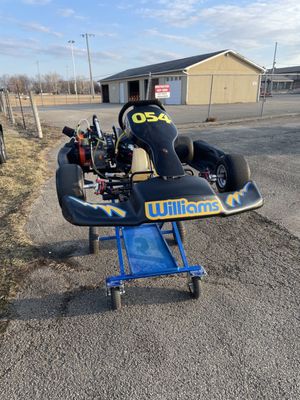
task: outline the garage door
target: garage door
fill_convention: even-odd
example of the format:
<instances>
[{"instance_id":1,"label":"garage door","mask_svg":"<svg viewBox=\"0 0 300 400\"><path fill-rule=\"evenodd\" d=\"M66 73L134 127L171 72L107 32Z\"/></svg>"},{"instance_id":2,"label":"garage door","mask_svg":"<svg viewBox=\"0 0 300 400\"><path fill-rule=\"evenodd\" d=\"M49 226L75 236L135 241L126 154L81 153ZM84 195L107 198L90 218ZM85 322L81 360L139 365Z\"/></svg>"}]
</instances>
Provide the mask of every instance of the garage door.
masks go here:
<instances>
[{"instance_id":1,"label":"garage door","mask_svg":"<svg viewBox=\"0 0 300 400\"><path fill-rule=\"evenodd\" d=\"M170 98L165 98L166 104L181 104L181 80L178 78L168 78L166 83L170 85Z\"/></svg>"}]
</instances>

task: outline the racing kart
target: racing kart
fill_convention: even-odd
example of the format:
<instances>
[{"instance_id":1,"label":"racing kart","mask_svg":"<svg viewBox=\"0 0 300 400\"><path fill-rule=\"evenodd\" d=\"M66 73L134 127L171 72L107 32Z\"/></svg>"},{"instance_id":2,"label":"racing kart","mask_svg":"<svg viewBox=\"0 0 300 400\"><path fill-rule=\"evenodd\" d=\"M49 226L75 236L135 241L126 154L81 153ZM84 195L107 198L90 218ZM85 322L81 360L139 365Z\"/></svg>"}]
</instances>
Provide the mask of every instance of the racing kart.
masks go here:
<instances>
[{"instance_id":1,"label":"racing kart","mask_svg":"<svg viewBox=\"0 0 300 400\"><path fill-rule=\"evenodd\" d=\"M108 294L112 296L113 308L119 308L124 280L153 276L187 272L191 278L189 285L193 297L199 298L199 280L206 273L202 266L189 266L182 245L185 232L183 220L221 216L225 217L263 206L263 200L255 183L250 180L250 170L244 156L226 154L221 150L201 140L193 141L188 137L178 135L177 129L161 103L155 100L125 103L118 116L119 128L113 127L112 133L106 133L101 130L99 121L95 115L91 126L87 121L80 121L76 129L65 127L62 132L71 139L59 152L56 179L57 194L64 218L74 225L89 226L90 253L98 253L100 240L117 239L121 275L107 279ZM184 266L178 267L162 235L172 233L181 253ZM115 227L116 236L100 238L97 231L98 226L108 226ZM86 189L93 189L97 195L101 195L103 201L99 203L86 202ZM121 239L123 238L131 273L126 273L122 253ZM163 226L165 222L172 222L172 230L164 230ZM91 171L96 177L95 182L89 179ZM86 128L82 129L82 123L86 123Z\"/></svg>"}]
</instances>

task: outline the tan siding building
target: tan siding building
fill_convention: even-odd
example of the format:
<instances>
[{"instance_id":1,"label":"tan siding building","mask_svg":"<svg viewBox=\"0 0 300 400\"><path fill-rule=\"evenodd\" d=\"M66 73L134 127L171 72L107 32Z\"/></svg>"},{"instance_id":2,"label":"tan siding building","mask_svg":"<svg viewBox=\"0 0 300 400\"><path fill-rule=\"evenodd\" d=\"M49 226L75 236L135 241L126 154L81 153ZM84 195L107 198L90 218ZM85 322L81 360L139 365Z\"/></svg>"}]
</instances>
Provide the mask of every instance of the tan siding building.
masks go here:
<instances>
[{"instance_id":1,"label":"tan siding building","mask_svg":"<svg viewBox=\"0 0 300 400\"><path fill-rule=\"evenodd\" d=\"M164 100L164 104L189 104L193 105L204 104L221 104L245 102L256 102L259 97L260 79L264 69L240 55L232 50L225 50L219 52L190 57L183 59L127 70L107 78L101 81L104 102L119 103L124 103L130 100L141 100L146 99L148 82L151 80L150 98L154 98L154 86L158 84L170 84L170 98Z\"/></svg>"}]
</instances>

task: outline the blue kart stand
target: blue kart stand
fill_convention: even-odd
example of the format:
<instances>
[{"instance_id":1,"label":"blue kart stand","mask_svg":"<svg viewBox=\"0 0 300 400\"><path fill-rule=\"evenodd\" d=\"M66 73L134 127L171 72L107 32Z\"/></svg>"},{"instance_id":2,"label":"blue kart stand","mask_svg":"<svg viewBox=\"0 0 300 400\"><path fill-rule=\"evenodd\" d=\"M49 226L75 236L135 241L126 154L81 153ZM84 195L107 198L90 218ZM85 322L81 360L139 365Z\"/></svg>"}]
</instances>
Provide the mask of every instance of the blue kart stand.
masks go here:
<instances>
[{"instance_id":1,"label":"blue kart stand","mask_svg":"<svg viewBox=\"0 0 300 400\"><path fill-rule=\"evenodd\" d=\"M107 277L106 282L107 293L111 298L112 309L117 309L121 308L121 296L124 292L124 282L136 279L186 273L189 279L189 289L193 298L199 298L200 294L200 280L207 273L201 265L189 266L178 228L176 223L172 221L172 230L162 230L162 225L156 223L137 226L121 227L115 226L115 236L107 236L97 238L101 241L112 240L116 240L119 260L120 274L116 276L111 276ZM166 234L173 234L181 256L183 266L178 265L164 237ZM124 256L122 248L123 243L128 263L126 268Z\"/></svg>"}]
</instances>

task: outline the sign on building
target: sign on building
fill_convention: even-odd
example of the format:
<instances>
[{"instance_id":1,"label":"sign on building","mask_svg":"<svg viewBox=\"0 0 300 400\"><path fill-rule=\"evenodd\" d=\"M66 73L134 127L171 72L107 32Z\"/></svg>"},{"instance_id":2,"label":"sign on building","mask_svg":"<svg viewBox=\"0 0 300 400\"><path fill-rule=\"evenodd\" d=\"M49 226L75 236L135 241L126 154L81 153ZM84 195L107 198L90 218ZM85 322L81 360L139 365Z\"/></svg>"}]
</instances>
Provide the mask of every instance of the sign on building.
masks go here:
<instances>
[{"instance_id":1,"label":"sign on building","mask_svg":"<svg viewBox=\"0 0 300 400\"><path fill-rule=\"evenodd\" d=\"M155 85L155 98L157 99L166 98L170 98L170 85L168 84L164 84L166 85Z\"/></svg>"}]
</instances>

